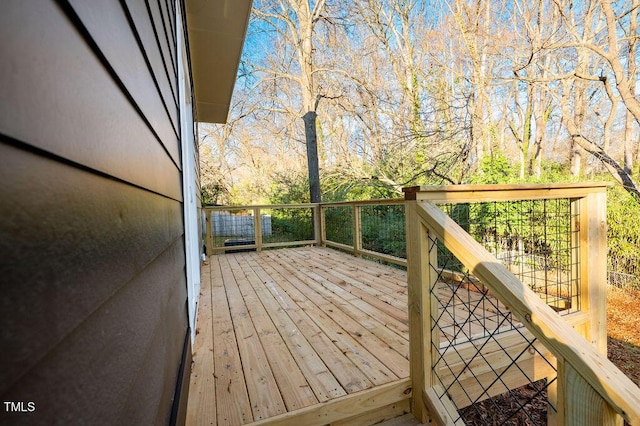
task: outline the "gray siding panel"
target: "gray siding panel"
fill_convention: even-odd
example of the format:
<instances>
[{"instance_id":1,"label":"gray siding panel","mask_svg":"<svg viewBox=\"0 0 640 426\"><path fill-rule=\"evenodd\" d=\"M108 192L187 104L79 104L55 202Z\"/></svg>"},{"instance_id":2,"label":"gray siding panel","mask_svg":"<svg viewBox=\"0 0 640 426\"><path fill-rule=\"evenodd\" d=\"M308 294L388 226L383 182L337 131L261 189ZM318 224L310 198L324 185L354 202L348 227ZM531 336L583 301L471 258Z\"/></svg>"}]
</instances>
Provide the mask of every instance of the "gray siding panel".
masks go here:
<instances>
[{"instance_id":1,"label":"gray siding panel","mask_svg":"<svg viewBox=\"0 0 640 426\"><path fill-rule=\"evenodd\" d=\"M177 41L173 34L171 29L176 27L172 25L170 16L170 12L167 5L166 0L155 0L158 2L163 21L163 24L166 31L165 33L167 36L167 40L173 61L174 69L177 74L177 62L176 45Z\"/></svg>"},{"instance_id":2,"label":"gray siding panel","mask_svg":"<svg viewBox=\"0 0 640 426\"><path fill-rule=\"evenodd\" d=\"M164 32L164 21L157 0L146 0L150 13L151 21L157 37L156 37L165 69L170 81L174 95L178 100L177 81L177 69L175 65L175 57L172 57L172 53L168 44L168 39Z\"/></svg>"},{"instance_id":3,"label":"gray siding panel","mask_svg":"<svg viewBox=\"0 0 640 426\"><path fill-rule=\"evenodd\" d=\"M133 48L137 42L127 19L124 11L117 0L101 0L97 1L79 0L71 0L70 2L101 51L126 87L164 145L176 164L180 165L179 149L176 143L177 131L172 125L145 61L142 51Z\"/></svg>"},{"instance_id":4,"label":"gray siding panel","mask_svg":"<svg viewBox=\"0 0 640 426\"><path fill-rule=\"evenodd\" d=\"M172 324L181 319L186 325L186 309L183 305L178 319L172 307L158 301L187 298L183 279L171 265L178 264L182 256L182 240L170 247L140 275L133 280L85 321L82 327L73 330L63 342L5 394L3 400L35 401L37 409L34 416L16 415L9 418L12 424L83 424L100 425L123 424L153 424L158 418L160 424L168 422L172 402L162 395L163 387L174 388L177 377L180 355L186 326L181 336L177 333L168 337L163 328L173 329ZM178 361L173 369L166 369L167 361L175 361L176 354L169 360L163 357L168 352L177 353Z\"/></svg>"},{"instance_id":5,"label":"gray siding panel","mask_svg":"<svg viewBox=\"0 0 640 426\"><path fill-rule=\"evenodd\" d=\"M171 28L175 28L176 26L176 10L173 3L169 0L161 0L165 2L165 7L167 8L165 9L169 11L169 18L171 26ZM174 36L174 43L177 48L177 40Z\"/></svg>"},{"instance_id":6,"label":"gray siding panel","mask_svg":"<svg viewBox=\"0 0 640 426\"><path fill-rule=\"evenodd\" d=\"M8 370L0 369L0 393L31 367L67 334L117 291L135 277L162 252L183 235L182 205L173 200L29 153L8 145L0 144L0 156L6 164L0 170L0 182L13 190L5 192L0 208L0 215L3 219L0 250L3 254L1 276L13 285L3 290L3 296L0 300L0 323L13 330L1 352L12 360L14 368ZM15 314L16 312L37 313L26 318Z\"/></svg>"},{"instance_id":7,"label":"gray siding panel","mask_svg":"<svg viewBox=\"0 0 640 426\"><path fill-rule=\"evenodd\" d=\"M183 213L177 111L175 92L177 77L169 56L169 69L165 68L145 1L93 1L90 8L80 1L50 0L6 0L0 18L0 170L0 271L2 295L0 304L0 397L4 401L35 401L36 412L11 416L0 409L0 424L166 424L170 418L188 329ZM159 41L168 39L160 32Z\"/></svg>"},{"instance_id":8,"label":"gray siding panel","mask_svg":"<svg viewBox=\"0 0 640 426\"><path fill-rule=\"evenodd\" d=\"M4 98L14 101L0 103L0 132L57 155L178 200L182 199L180 181L173 177L180 172L170 157L97 57L57 6L48 2L27 2L25 7L5 7L0 15L0 34L2 57L12 59L0 62L0 91Z\"/></svg>"},{"instance_id":9,"label":"gray siding panel","mask_svg":"<svg viewBox=\"0 0 640 426\"><path fill-rule=\"evenodd\" d=\"M174 127L178 130L178 116L177 95L172 91L172 87L169 81L160 52L160 48L156 40L149 13L147 8L143 1L136 0L126 0L126 7L132 19L143 46L144 53L152 67L153 73L157 82L160 87L160 92L169 112Z\"/></svg>"}]
</instances>

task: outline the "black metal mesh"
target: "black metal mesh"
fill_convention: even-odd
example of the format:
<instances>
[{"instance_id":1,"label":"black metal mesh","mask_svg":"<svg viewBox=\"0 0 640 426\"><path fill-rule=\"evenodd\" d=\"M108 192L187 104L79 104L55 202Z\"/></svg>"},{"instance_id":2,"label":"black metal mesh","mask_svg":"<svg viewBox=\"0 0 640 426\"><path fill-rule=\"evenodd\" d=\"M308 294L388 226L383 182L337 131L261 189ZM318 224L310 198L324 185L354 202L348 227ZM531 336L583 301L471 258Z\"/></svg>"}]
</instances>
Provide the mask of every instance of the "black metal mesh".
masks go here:
<instances>
[{"instance_id":1,"label":"black metal mesh","mask_svg":"<svg viewBox=\"0 0 640 426\"><path fill-rule=\"evenodd\" d=\"M437 305L431 309L433 368L437 397L450 399L459 411L459 418L468 424L546 424L547 410L556 411L555 402L547 396L547 391L556 381L555 359L523 326L502 303L436 239L431 236L428 242L431 273L436 277L430 288L431 300ZM470 230L480 225L470 221L465 224Z\"/></svg>"},{"instance_id":2,"label":"black metal mesh","mask_svg":"<svg viewBox=\"0 0 640 426\"><path fill-rule=\"evenodd\" d=\"M445 204L440 206L446 213L499 260L526 285L542 298L549 305L556 310L568 313L579 310L578 283L578 227L573 225L577 222L578 210L572 211L570 199L550 199L548 200L530 200L461 204ZM450 266L454 271L460 271L461 265L453 262Z\"/></svg>"},{"instance_id":3,"label":"black metal mesh","mask_svg":"<svg viewBox=\"0 0 640 426\"><path fill-rule=\"evenodd\" d=\"M406 246L405 217L404 204L398 205L364 205L360 207L361 213L362 245L362 249L406 259Z\"/></svg>"},{"instance_id":4,"label":"black metal mesh","mask_svg":"<svg viewBox=\"0 0 640 426\"><path fill-rule=\"evenodd\" d=\"M249 209L231 209L227 210L216 210L212 212L210 216L214 248L224 247L226 243L231 243L235 245L243 245L254 244L255 238L255 232L253 214L253 210Z\"/></svg>"},{"instance_id":5,"label":"black metal mesh","mask_svg":"<svg viewBox=\"0 0 640 426\"><path fill-rule=\"evenodd\" d=\"M262 231L262 238L263 244L313 240L313 209L309 207L296 207L294 208L261 209Z\"/></svg>"},{"instance_id":6,"label":"black metal mesh","mask_svg":"<svg viewBox=\"0 0 640 426\"><path fill-rule=\"evenodd\" d=\"M281 208L259 208L262 244L307 241L313 239L313 209L309 207L291 207ZM217 248L233 246L237 247L256 244L255 225L255 216L256 212L253 208L245 209L228 208L230 209L217 209L211 213L211 221L213 241L213 247Z\"/></svg>"},{"instance_id":7,"label":"black metal mesh","mask_svg":"<svg viewBox=\"0 0 640 426\"><path fill-rule=\"evenodd\" d=\"M353 207L350 205L346 205L342 206L329 206L323 207L325 219L325 230L326 240L350 246L354 245L353 236Z\"/></svg>"}]
</instances>

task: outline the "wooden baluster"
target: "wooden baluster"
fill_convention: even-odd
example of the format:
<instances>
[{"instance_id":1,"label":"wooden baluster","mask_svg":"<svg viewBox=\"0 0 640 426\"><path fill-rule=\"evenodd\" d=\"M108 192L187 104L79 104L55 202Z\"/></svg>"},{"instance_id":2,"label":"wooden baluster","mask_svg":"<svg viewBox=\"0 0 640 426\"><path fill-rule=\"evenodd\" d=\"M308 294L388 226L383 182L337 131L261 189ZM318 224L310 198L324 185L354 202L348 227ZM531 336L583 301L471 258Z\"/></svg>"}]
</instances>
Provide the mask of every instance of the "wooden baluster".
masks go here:
<instances>
[{"instance_id":1,"label":"wooden baluster","mask_svg":"<svg viewBox=\"0 0 640 426\"><path fill-rule=\"evenodd\" d=\"M202 210L205 212L206 222L206 248L207 256L211 256L213 253L213 243L212 220L212 215L213 211L206 208Z\"/></svg>"},{"instance_id":2,"label":"wooden baluster","mask_svg":"<svg viewBox=\"0 0 640 426\"><path fill-rule=\"evenodd\" d=\"M361 258L362 252L362 247L361 210L361 206L353 203L352 207L353 217L352 221L353 225L353 237L354 255Z\"/></svg>"},{"instance_id":3,"label":"wooden baluster","mask_svg":"<svg viewBox=\"0 0 640 426\"><path fill-rule=\"evenodd\" d=\"M432 386L431 325L430 315L431 309L431 298L429 289L432 278L430 272L429 261L428 234L426 229L421 223L416 211L417 201L406 201L406 214L408 293L410 349L410 373L413 389L411 408L414 415L420 422L425 423L429 422L429 415L422 398L423 393Z\"/></svg>"}]
</instances>

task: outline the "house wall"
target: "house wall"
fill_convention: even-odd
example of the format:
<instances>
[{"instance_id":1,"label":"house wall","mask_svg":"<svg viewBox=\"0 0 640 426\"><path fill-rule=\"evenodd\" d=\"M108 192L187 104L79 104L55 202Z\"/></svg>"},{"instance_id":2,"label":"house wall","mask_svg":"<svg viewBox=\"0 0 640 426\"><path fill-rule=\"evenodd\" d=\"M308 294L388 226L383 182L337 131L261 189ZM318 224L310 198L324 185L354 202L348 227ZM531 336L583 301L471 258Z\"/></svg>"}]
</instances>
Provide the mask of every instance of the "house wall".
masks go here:
<instances>
[{"instance_id":1,"label":"house wall","mask_svg":"<svg viewBox=\"0 0 640 426\"><path fill-rule=\"evenodd\" d=\"M25 413L7 412L7 405L0 406L0 422L54 424L167 424L171 418L180 372L187 368L189 350L182 199L174 0L3 0L0 16L0 379L1 401L24 402Z\"/></svg>"}]
</instances>

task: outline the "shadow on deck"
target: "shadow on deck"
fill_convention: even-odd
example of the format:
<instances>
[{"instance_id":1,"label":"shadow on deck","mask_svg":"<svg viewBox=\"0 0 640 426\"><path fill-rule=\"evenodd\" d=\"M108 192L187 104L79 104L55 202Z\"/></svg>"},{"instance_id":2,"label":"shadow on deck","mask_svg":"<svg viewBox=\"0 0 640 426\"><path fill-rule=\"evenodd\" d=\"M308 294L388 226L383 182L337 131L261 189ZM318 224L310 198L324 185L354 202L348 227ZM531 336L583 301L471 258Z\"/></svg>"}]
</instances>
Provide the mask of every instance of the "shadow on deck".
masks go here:
<instances>
[{"instance_id":1,"label":"shadow on deck","mask_svg":"<svg viewBox=\"0 0 640 426\"><path fill-rule=\"evenodd\" d=\"M237 425L252 424L371 424L397 417L409 412L410 384L406 272L326 248L304 247L256 252L246 252L212 256L203 267L197 334L194 350L187 419L187 424Z\"/></svg>"}]
</instances>

